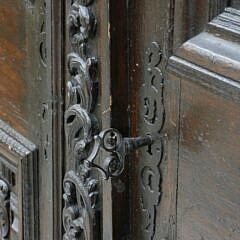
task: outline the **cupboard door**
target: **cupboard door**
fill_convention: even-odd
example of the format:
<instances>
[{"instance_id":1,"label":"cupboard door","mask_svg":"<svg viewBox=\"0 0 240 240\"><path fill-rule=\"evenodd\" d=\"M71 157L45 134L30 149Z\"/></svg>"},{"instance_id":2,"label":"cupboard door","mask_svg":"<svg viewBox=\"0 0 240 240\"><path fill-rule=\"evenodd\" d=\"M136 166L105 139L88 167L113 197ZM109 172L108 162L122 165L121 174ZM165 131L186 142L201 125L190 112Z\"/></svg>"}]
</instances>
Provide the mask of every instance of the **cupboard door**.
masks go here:
<instances>
[{"instance_id":1,"label":"cupboard door","mask_svg":"<svg viewBox=\"0 0 240 240\"><path fill-rule=\"evenodd\" d=\"M61 78L57 79L57 85L53 78L57 72L53 64L52 42L52 7L57 5L53 1L35 0L12 0L10 1L0 1L0 29L1 33L0 40L0 176L1 190L0 197L1 206L0 216L1 220L0 239L46 239L59 239L53 234L61 229L61 223L55 224L58 220L57 209L53 208L63 200L57 195L62 186L58 186L56 181L62 156L58 157L61 141L60 137L62 129L56 126L61 126L61 95L55 87L61 85ZM57 49L57 42L53 47Z\"/></svg>"},{"instance_id":2,"label":"cupboard door","mask_svg":"<svg viewBox=\"0 0 240 240\"><path fill-rule=\"evenodd\" d=\"M65 118L64 116L65 136L63 192L64 205L62 213L63 223L63 238L70 239L152 239L184 240L199 239L239 239L239 187L238 160L239 82L239 57L239 14L237 1L227 1L223 0L209 1L205 0L193 1L178 0L174 1L156 0L150 1L119 1L117 5L114 1L88 1L75 0L65 1L64 38ZM130 140L121 136L120 131L125 136L146 136L157 134L159 139L148 144L125 158L125 147L110 149L104 144L129 143ZM117 155L117 160L124 156L124 161L114 161L112 157ZM223 9L230 6L234 8ZM110 127L118 129L113 131ZM110 137L104 142L106 136Z\"/></svg>"}]
</instances>

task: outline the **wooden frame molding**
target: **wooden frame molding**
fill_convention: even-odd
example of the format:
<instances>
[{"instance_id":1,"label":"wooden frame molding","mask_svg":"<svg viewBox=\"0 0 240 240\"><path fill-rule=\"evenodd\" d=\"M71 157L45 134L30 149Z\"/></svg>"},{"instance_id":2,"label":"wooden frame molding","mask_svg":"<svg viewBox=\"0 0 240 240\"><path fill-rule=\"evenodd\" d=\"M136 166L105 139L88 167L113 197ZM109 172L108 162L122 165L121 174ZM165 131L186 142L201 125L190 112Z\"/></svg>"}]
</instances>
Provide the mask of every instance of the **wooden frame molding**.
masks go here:
<instances>
[{"instance_id":1,"label":"wooden frame molding","mask_svg":"<svg viewBox=\"0 0 240 240\"><path fill-rule=\"evenodd\" d=\"M18 133L12 128L0 119L0 171L2 177L0 181L1 188L0 207L0 211L2 212L0 229L1 229L1 238L10 237L24 239L38 239L38 162L36 146L27 139Z\"/></svg>"}]
</instances>

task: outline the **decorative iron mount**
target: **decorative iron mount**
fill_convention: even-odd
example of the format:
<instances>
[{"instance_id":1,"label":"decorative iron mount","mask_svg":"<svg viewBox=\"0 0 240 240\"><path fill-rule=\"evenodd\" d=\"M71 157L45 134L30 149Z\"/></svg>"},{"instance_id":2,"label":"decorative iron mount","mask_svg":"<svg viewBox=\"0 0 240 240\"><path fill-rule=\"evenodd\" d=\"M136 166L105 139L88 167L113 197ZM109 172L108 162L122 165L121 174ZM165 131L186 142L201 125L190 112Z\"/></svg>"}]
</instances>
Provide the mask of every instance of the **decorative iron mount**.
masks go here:
<instances>
[{"instance_id":1,"label":"decorative iron mount","mask_svg":"<svg viewBox=\"0 0 240 240\"><path fill-rule=\"evenodd\" d=\"M143 136L132 138L123 138L121 133L116 129L112 128L108 128L108 129L101 131L99 135L94 135L94 144L92 153L85 161L90 168L94 167L101 171L105 177L106 181L110 177L117 177L124 171L125 165L125 160L127 155L128 155L138 148L150 145L160 140L164 136L161 134L147 134ZM104 159L102 165L97 164L95 161L101 149L105 150L107 152L111 154Z\"/></svg>"}]
</instances>

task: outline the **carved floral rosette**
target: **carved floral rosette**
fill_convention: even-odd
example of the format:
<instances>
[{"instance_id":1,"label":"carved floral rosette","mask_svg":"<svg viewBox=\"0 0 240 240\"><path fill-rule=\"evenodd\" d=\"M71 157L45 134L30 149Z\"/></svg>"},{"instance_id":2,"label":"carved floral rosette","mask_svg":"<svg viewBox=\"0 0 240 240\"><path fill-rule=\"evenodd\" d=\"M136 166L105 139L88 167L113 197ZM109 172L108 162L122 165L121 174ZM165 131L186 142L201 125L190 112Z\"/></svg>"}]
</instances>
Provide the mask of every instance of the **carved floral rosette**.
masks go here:
<instances>
[{"instance_id":1,"label":"carved floral rosette","mask_svg":"<svg viewBox=\"0 0 240 240\"><path fill-rule=\"evenodd\" d=\"M91 45L88 40L94 37L96 30L96 20L91 7L93 1L89 0L73 0L70 4L68 23L69 39L72 51L68 55L68 69L70 77L67 83L65 122L65 129L67 148L67 153L68 171L65 175L63 183L64 192L63 197L65 202L65 206L63 210L63 224L65 232L63 238L66 240L76 240L81 239L92 240L96 239L97 220L98 210L98 193L99 183L91 169L85 161L92 152L93 136L98 133L98 126L97 121L93 113L94 105L94 101L97 83L96 79L97 71L97 61L91 52Z\"/></svg>"}]
</instances>

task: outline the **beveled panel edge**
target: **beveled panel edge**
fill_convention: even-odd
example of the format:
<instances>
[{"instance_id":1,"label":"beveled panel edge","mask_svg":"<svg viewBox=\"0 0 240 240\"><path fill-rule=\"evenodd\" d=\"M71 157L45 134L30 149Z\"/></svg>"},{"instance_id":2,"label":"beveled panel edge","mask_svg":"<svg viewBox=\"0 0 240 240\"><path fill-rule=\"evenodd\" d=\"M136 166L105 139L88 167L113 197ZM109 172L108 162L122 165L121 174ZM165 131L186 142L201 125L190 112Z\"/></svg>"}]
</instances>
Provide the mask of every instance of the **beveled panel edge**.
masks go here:
<instances>
[{"instance_id":1,"label":"beveled panel edge","mask_svg":"<svg viewBox=\"0 0 240 240\"><path fill-rule=\"evenodd\" d=\"M0 118L0 143L6 147L7 147L9 151L12 151L21 157L25 157L26 156L32 152L36 150L36 146L31 142L6 123L2 120Z\"/></svg>"},{"instance_id":2,"label":"beveled panel edge","mask_svg":"<svg viewBox=\"0 0 240 240\"><path fill-rule=\"evenodd\" d=\"M187 61L177 56L173 56L169 59L169 63L167 68L167 72L173 74L178 77L185 80L189 80L204 87L212 90L216 93L236 102L240 102L240 84L232 79L223 76L208 70L208 69L202 67Z\"/></svg>"},{"instance_id":3,"label":"beveled panel edge","mask_svg":"<svg viewBox=\"0 0 240 240\"><path fill-rule=\"evenodd\" d=\"M233 29L238 33L240 34L240 11L236 9L232 8L228 7L230 8L226 8L224 12L220 14L209 23L213 25L215 25L214 24L225 29L227 30L225 31L230 31Z\"/></svg>"},{"instance_id":4,"label":"beveled panel edge","mask_svg":"<svg viewBox=\"0 0 240 240\"><path fill-rule=\"evenodd\" d=\"M226 7L224 12L220 14L210 22L208 23L206 27L206 31L209 32L215 33L217 30L217 32L221 32L223 35L227 35L226 37L234 41L238 41L239 43L240 31L240 10L235 9L230 7L227 8Z\"/></svg>"},{"instance_id":5,"label":"beveled panel edge","mask_svg":"<svg viewBox=\"0 0 240 240\"><path fill-rule=\"evenodd\" d=\"M181 47L177 50L175 55L179 57L209 70L225 77L230 78L236 81L239 81L239 70L240 72L239 64L240 60L238 52L240 53L240 11L232 8L226 8L225 12L219 15L213 20L209 22L205 30L196 36L187 41L181 45Z\"/></svg>"},{"instance_id":6,"label":"beveled panel edge","mask_svg":"<svg viewBox=\"0 0 240 240\"><path fill-rule=\"evenodd\" d=\"M8 217L9 215L9 228L6 237L9 235L11 228L11 235L13 230L20 239L38 239L39 237L38 223L39 219L38 202L39 201L38 196L38 155L36 146L26 138L20 134L12 127L0 119L0 163L8 170L15 174L16 182L13 186L8 175L3 174L0 178L0 180L8 182L9 192L7 201L10 203ZM13 202L13 194L15 198Z\"/></svg>"},{"instance_id":7,"label":"beveled panel edge","mask_svg":"<svg viewBox=\"0 0 240 240\"><path fill-rule=\"evenodd\" d=\"M222 12L227 5L228 7L227 3L228 5L227 1L219 0L212 0L208 2L209 6L209 20L211 20L216 16Z\"/></svg>"}]
</instances>

